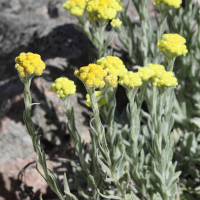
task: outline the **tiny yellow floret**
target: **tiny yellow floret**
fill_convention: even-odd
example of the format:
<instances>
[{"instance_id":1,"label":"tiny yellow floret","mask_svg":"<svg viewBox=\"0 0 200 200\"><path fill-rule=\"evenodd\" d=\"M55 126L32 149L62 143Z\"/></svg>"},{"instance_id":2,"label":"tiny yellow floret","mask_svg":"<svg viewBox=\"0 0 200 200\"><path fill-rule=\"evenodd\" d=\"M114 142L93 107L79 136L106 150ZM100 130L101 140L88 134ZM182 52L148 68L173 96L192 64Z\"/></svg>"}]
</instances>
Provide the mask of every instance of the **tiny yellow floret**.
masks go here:
<instances>
[{"instance_id":1,"label":"tiny yellow floret","mask_svg":"<svg viewBox=\"0 0 200 200\"><path fill-rule=\"evenodd\" d=\"M35 70L34 67L35 66L30 65L26 68L26 72L30 74L33 74Z\"/></svg>"},{"instance_id":2,"label":"tiny yellow floret","mask_svg":"<svg viewBox=\"0 0 200 200\"><path fill-rule=\"evenodd\" d=\"M56 93L59 98L63 98L67 95L71 95L75 94L76 88L76 87L73 81L72 81L65 77L60 77L55 80L55 83L53 83L50 89L52 91Z\"/></svg>"}]
</instances>

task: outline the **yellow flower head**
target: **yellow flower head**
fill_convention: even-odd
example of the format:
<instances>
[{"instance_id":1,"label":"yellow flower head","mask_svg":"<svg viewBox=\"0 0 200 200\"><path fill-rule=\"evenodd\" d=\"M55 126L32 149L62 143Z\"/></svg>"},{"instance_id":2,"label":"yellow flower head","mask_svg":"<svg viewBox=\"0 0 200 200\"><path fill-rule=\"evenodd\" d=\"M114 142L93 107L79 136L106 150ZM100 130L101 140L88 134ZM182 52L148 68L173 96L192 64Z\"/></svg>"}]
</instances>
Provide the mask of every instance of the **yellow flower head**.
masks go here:
<instances>
[{"instance_id":1,"label":"yellow flower head","mask_svg":"<svg viewBox=\"0 0 200 200\"><path fill-rule=\"evenodd\" d=\"M160 50L168 59L172 59L174 57L187 54L188 51L186 45L185 46L186 41L183 37L177 34L164 34L161 41L158 41L157 45Z\"/></svg>"},{"instance_id":2,"label":"yellow flower head","mask_svg":"<svg viewBox=\"0 0 200 200\"><path fill-rule=\"evenodd\" d=\"M128 71L128 72L124 74L124 75L120 77L119 82L119 84L123 86L124 87L128 88L132 88L132 89L137 86L141 86L142 84L142 78L141 80L139 73L137 73L139 72L135 73L131 71Z\"/></svg>"},{"instance_id":3,"label":"yellow flower head","mask_svg":"<svg viewBox=\"0 0 200 200\"><path fill-rule=\"evenodd\" d=\"M178 84L176 76L175 78L173 72L169 71L170 72L164 71L161 76L157 76L155 75L152 79L154 87L155 86L162 87L160 86L166 87L177 86Z\"/></svg>"},{"instance_id":4,"label":"yellow flower head","mask_svg":"<svg viewBox=\"0 0 200 200\"><path fill-rule=\"evenodd\" d=\"M143 67L142 67L138 69L138 73L142 80L147 81L151 78L152 78L153 75L154 77L155 71L154 70L147 66Z\"/></svg>"},{"instance_id":5,"label":"yellow flower head","mask_svg":"<svg viewBox=\"0 0 200 200\"><path fill-rule=\"evenodd\" d=\"M39 76L43 73L43 69L44 70L46 66L44 62L41 59L40 55L36 54L30 52L26 53L23 52L22 54L21 52L19 56L15 58L15 63L16 61L15 67L18 71L20 77L25 77L27 73L28 74L33 74Z\"/></svg>"},{"instance_id":6,"label":"yellow flower head","mask_svg":"<svg viewBox=\"0 0 200 200\"><path fill-rule=\"evenodd\" d=\"M171 7L178 8L179 8L182 3L182 0L154 0L154 5L161 4L163 3Z\"/></svg>"},{"instance_id":7,"label":"yellow flower head","mask_svg":"<svg viewBox=\"0 0 200 200\"><path fill-rule=\"evenodd\" d=\"M143 67L140 68L137 73L130 72L130 71L124 74L119 80L119 84L127 88L133 88L137 86L141 86L142 85L142 81L151 81L153 85L158 87L162 87L166 88L167 87L174 86L178 85L177 79L174 76L173 72L169 71L169 72L166 71L163 65L155 64L148 64L147 66Z\"/></svg>"},{"instance_id":8,"label":"yellow flower head","mask_svg":"<svg viewBox=\"0 0 200 200\"><path fill-rule=\"evenodd\" d=\"M76 88L76 87L73 81L69 80L69 79L64 77L60 77L55 80L55 83L53 83L50 89L52 91L56 93L59 98L63 98L67 95L71 95L75 94Z\"/></svg>"},{"instance_id":9,"label":"yellow flower head","mask_svg":"<svg viewBox=\"0 0 200 200\"><path fill-rule=\"evenodd\" d=\"M118 82L118 80L117 76L110 74L111 75L107 75L105 78L105 81L112 87L116 87Z\"/></svg>"},{"instance_id":10,"label":"yellow flower head","mask_svg":"<svg viewBox=\"0 0 200 200\"><path fill-rule=\"evenodd\" d=\"M148 65L139 69L138 72L143 80L151 80L153 85L155 86L162 87L167 87L174 86L178 85L177 79L174 76L173 72L167 72L164 67L163 65L153 64L148 64ZM142 78L144 77L148 77L148 79ZM140 74L141 72L142 70L142 75Z\"/></svg>"},{"instance_id":11,"label":"yellow flower head","mask_svg":"<svg viewBox=\"0 0 200 200\"><path fill-rule=\"evenodd\" d=\"M115 18L117 14L117 12L121 11L123 6L120 2L119 4L119 0L88 0L86 8L88 12L88 19L91 21L95 21L99 19L110 20Z\"/></svg>"},{"instance_id":12,"label":"yellow flower head","mask_svg":"<svg viewBox=\"0 0 200 200\"><path fill-rule=\"evenodd\" d=\"M107 74L105 70L103 70L102 66L95 64L90 64L86 67L81 67L80 70L75 70L74 74L88 87L101 88L103 88L105 84L104 78Z\"/></svg>"},{"instance_id":13,"label":"yellow flower head","mask_svg":"<svg viewBox=\"0 0 200 200\"><path fill-rule=\"evenodd\" d=\"M107 58L103 57L97 60L97 64L102 66L105 71L109 74L116 75L114 76L119 76L119 77L121 76L128 71L122 61L122 60L115 56L108 56L106 57Z\"/></svg>"},{"instance_id":14,"label":"yellow flower head","mask_svg":"<svg viewBox=\"0 0 200 200\"><path fill-rule=\"evenodd\" d=\"M82 16L85 10L86 4L86 0L70 0L66 1L62 6L64 6L62 7L68 10L70 10L70 14L73 15L78 16Z\"/></svg>"},{"instance_id":15,"label":"yellow flower head","mask_svg":"<svg viewBox=\"0 0 200 200\"><path fill-rule=\"evenodd\" d=\"M120 27L121 27L122 23L122 21L121 20L117 18L118 19L112 19L111 23L110 23L113 28Z\"/></svg>"},{"instance_id":16,"label":"yellow flower head","mask_svg":"<svg viewBox=\"0 0 200 200\"><path fill-rule=\"evenodd\" d=\"M108 102L107 101L107 100L105 96L103 96L103 98L102 96L98 102L98 107L100 107ZM86 104L89 108L91 106L90 97L88 93L86 96ZM96 98L100 95L101 91L95 91L95 98Z\"/></svg>"}]
</instances>

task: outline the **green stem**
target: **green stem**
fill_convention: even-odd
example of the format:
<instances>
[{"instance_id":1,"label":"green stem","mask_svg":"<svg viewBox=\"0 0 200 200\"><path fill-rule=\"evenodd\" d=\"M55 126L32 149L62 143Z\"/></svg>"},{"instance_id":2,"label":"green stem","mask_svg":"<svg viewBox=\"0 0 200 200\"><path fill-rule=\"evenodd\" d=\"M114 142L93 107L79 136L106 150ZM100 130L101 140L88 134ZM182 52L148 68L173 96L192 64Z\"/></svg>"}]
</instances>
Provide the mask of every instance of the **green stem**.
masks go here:
<instances>
[{"instance_id":1,"label":"green stem","mask_svg":"<svg viewBox=\"0 0 200 200\"><path fill-rule=\"evenodd\" d=\"M163 12L161 9L161 19L158 24L156 36L156 40L158 40L155 42L159 42L157 41L160 40L162 35L163 35L163 34L165 30L164 30L166 23L166 18L168 11L169 10L164 10Z\"/></svg>"},{"instance_id":2,"label":"green stem","mask_svg":"<svg viewBox=\"0 0 200 200\"><path fill-rule=\"evenodd\" d=\"M105 136L105 130L102 124L100 119L99 110L97 102L97 100L95 97L95 89L93 88L86 88L90 97L91 106L94 114L95 126L96 132L97 130L98 139L100 139L101 143L106 155L107 159L106 161L107 161L108 168L111 169L113 168L112 165L110 154ZM113 172L113 170L111 170L111 178L115 180L113 182L121 194L123 200L124 198L125 200L126 192L127 191L124 191L119 182L120 181L116 179L115 170L116 170L115 168Z\"/></svg>"},{"instance_id":3,"label":"green stem","mask_svg":"<svg viewBox=\"0 0 200 200\"><path fill-rule=\"evenodd\" d=\"M45 155L42 148L41 149L39 138L37 135L38 130L35 130L35 128L30 116L32 103L32 98L30 92L30 86L33 75L29 76L27 76L25 80L24 78L22 81L24 84L24 102L25 104L24 121L29 134L31 137L34 149L37 155L38 160L37 160L36 164L36 168L37 170L42 176L49 185L51 188L57 195L61 200L65 200L61 191L56 181L54 180L55 176L50 172L47 166ZM42 174L42 173L37 166L38 166L38 161L42 167L44 174ZM54 176L54 178L53 179L52 177Z\"/></svg>"},{"instance_id":4,"label":"green stem","mask_svg":"<svg viewBox=\"0 0 200 200\"><path fill-rule=\"evenodd\" d=\"M96 99L97 102L101 99L108 90L110 87L110 85L108 83L105 88L104 86L104 88L101 92L100 94Z\"/></svg>"},{"instance_id":5,"label":"green stem","mask_svg":"<svg viewBox=\"0 0 200 200\"><path fill-rule=\"evenodd\" d=\"M27 111L31 110L32 100L30 92L30 87L31 81L33 76L30 76L26 78L27 79L23 81L24 85L24 97L25 107L26 111Z\"/></svg>"},{"instance_id":6,"label":"green stem","mask_svg":"<svg viewBox=\"0 0 200 200\"><path fill-rule=\"evenodd\" d=\"M136 130L138 129L137 124L137 120L136 122L138 115L135 105L135 101L134 101L136 93L137 93L138 87L133 89L128 89L126 90L128 99L129 100L130 110L130 118L131 116L130 123L130 130L129 135L131 142L130 140L131 144L131 147L133 147L133 151L132 154L133 152L134 161L137 161L138 159L137 142L138 144L138 134Z\"/></svg>"},{"instance_id":7,"label":"green stem","mask_svg":"<svg viewBox=\"0 0 200 200\"><path fill-rule=\"evenodd\" d=\"M98 48L98 44L94 37L91 33L90 29L89 28L89 21L88 20L84 21L83 16L77 16L78 19L80 24L82 25L83 29L83 30L85 34L93 44L96 48Z\"/></svg>"},{"instance_id":8,"label":"green stem","mask_svg":"<svg viewBox=\"0 0 200 200\"><path fill-rule=\"evenodd\" d=\"M156 45L157 47L157 43L161 38L161 37L163 34L165 30L164 27L165 29L166 24L166 20L167 12L169 11L165 10L163 12L161 7L160 6L161 14L161 20L159 21L157 25L156 38ZM160 53L159 49L157 48L155 48L155 61L156 63L160 61L158 54Z\"/></svg>"},{"instance_id":9,"label":"green stem","mask_svg":"<svg viewBox=\"0 0 200 200\"><path fill-rule=\"evenodd\" d=\"M98 58L102 58L100 57L104 56L105 52L104 51L104 31L106 26L104 22L100 21L99 24L99 35L100 37L98 43L99 41L98 46Z\"/></svg>"},{"instance_id":10,"label":"green stem","mask_svg":"<svg viewBox=\"0 0 200 200\"><path fill-rule=\"evenodd\" d=\"M75 149L78 154L80 161L81 165L83 168L83 173L87 180L88 180L89 175L95 176L94 175L89 169L89 167L85 160L84 150L82 149L81 138L79 133L76 127L74 119L74 114L72 110L70 110L70 95L68 95L64 98L64 102L66 110L65 112L68 119L68 122L70 126L69 128L71 129L70 132L71 133L70 135L72 138L75 144L77 143L77 145L75 145ZM99 196L95 189L92 191L94 199L96 200L97 197L95 196ZM88 181L88 183L91 188L95 188L97 186L92 183L94 182ZM97 170L98 171L100 169L95 168L95 170ZM97 158L96 161L97 163Z\"/></svg>"},{"instance_id":11,"label":"green stem","mask_svg":"<svg viewBox=\"0 0 200 200\"><path fill-rule=\"evenodd\" d=\"M168 66L167 70L169 71L173 71L174 66L175 58L170 59L172 60L168 59Z\"/></svg>"},{"instance_id":12,"label":"green stem","mask_svg":"<svg viewBox=\"0 0 200 200\"><path fill-rule=\"evenodd\" d=\"M89 88L88 91L88 93L90 97L91 105L94 115L95 125L95 129L97 130L98 138L102 133L102 131L104 131L103 125L102 125L99 114L99 110L97 100L95 97L95 89L93 88Z\"/></svg>"}]
</instances>

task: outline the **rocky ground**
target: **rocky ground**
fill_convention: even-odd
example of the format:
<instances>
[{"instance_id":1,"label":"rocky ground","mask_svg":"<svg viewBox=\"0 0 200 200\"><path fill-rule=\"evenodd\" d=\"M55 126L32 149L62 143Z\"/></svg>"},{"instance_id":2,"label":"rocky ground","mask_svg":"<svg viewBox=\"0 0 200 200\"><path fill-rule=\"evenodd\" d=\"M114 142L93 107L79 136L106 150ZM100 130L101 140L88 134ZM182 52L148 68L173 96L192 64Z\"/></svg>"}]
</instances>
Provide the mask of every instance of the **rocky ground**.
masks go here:
<instances>
[{"instance_id":1,"label":"rocky ground","mask_svg":"<svg viewBox=\"0 0 200 200\"><path fill-rule=\"evenodd\" d=\"M17 175L22 168L30 162L35 161L35 156L30 138L23 123L22 114L24 109L23 96L23 85L18 77L17 72L14 67L14 58L22 52L32 52L40 54L47 66L42 76L33 78L31 89L33 101L41 104L33 107L32 119L35 124L41 127L41 143L48 157L73 157L74 153L73 147L66 130L66 119L60 106L61 101L49 89L53 81L60 76L65 76L75 81L77 88L77 93L71 97L71 102L74 107L76 122L83 139L89 142L88 127L90 117L90 111L85 105L85 97L86 93L82 84L73 74L75 69L93 62L95 58L95 49L85 35L77 31L73 25L79 26L78 22L75 17L70 15L68 11L64 10L62 7L63 0L41 0L37 1L31 0L0 0L0 200L9 199L17 200L21 196L26 195L22 192L20 193L14 191L20 184L15 182ZM52 198L53 196L45 182L38 174L34 168L34 164L27 168L26 173L26 184L32 187L35 194L32 199L38 199L38 194L42 191L44 199ZM52 162L48 165L58 174L62 174L68 165L54 164ZM134 7L129 7L129 14L134 23L139 19ZM112 43L114 49L119 48L120 44L116 36ZM152 11L152 3L148 8Z\"/></svg>"}]
</instances>

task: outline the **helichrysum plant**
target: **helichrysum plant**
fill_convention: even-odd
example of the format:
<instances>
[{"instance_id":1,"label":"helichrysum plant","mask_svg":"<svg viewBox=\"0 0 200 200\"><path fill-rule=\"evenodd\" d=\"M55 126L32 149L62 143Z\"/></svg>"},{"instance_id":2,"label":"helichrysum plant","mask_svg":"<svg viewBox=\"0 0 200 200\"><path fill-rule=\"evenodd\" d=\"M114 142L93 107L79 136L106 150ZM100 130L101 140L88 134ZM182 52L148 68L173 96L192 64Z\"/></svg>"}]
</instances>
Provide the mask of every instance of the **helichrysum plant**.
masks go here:
<instances>
[{"instance_id":1,"label":"helichrysum plant","mask_svg":"<svg viewBox=\"0 0 200 200\"><path fill-rule=\"evenodd\" d=\"M153 31L147 8L147 1L131 0L138 13L141 27L136 26L133 32L130 19L127 15L127 7L123 7L122 1L116 0L68 0L62 6L76 16L83 28L79 30L85 33L96 47L98 59L94 62L75 70L74 74L84 85L87 92L86 99L86 104L92 112L89 132L91 140L88 149L84 148L85 142L81 140L81 136L76 127L73 107L70 106L70 96L76 93L76 87L74 82L65 77L57 78L50 88L61 100L61 106L67 118L67 130L75 144L75 149L81 163L71 162L75 179L75 186L78 193L76 198L70 191L65 173L64 176L64 190L59 187L56 177L48 168L44 152L41 147L38 133L39 129L35 129L30 116L32 104L32 99L30 93L30 86L32 77L42 75L45 65L38 54L28 53L21 53L15 60L18 73L21 80L24 84L24 98L25 104L24 119L28 132L32 139L34 149L37 155L36 168L42 176L61 200L82 199L97 200L106 199L135 200L190 200L200 198L199 190L199 163L200 159L199 136L200 119L199 92L199 66L200 60L194 51L200 52L200 33L195 34L194 27L190 27L192 23L182 21L184 14L199 27L200 17L194 14L191 0L186 0L186 11L180 8L182 1L157 0L153 1L160 15L156 14L157 30ZM115 29L117 31L121 42L127 51L130 62L140 67L127 68L119 57L109 54L107 48L111 41ZM116 116L117 103L115 95L119 85L125 89L128 102L126 109L127 121ZM105 39L105 29L109 21L113 29ZM188 77L193 88L189 88L184 78ZM191 98L195 106L190 106L190 102L187 98ZM38 164L42 166L43 172L39 171ZM174 18L174 23L170 24L169 19ZM120 11L122 22L118 17ZM197 42L193 41L193 36Z\"/></svg>"},{"instance_id":2,"label":"helichrysum plant","mask_svg":"<svg viewBox=\"0 0 200 200\"><path fill-rule=\"evenodd\" d=\"M70 1L66 1L63 5L63 8L70 10L70 13L78 18L79 22L82 26L82 29L77 27L76 28L85 34L86 34L97 50L97 57L99 58L106 55L107 53L107 48L109 44L110 44L113 37L114 30L119 28L122 24L121 20L117 18L117 15L122 9L123 4L118 0L80 0L82 1L74 0L68 0ZM106 26L109 22L109 20L113 20L111 22L112 29L108 37L104 39L104 34ZM91 27L91 32L90 30Z\"/></svg>"},{"instance_id":3,"label":"helichrysum plant","mask_svg":"<svg viewBox=\"0 0 200 200\"><path fill-rule=\"evenodd\" d=\"M169 12L167 21L170 32L178 33L186 39L186 45L188 49L188 54L183 57L177 57L175 64L174 72L179 80L180 80L179 85L176 90L176 96L174 105L175 113L174 115L175 119L175 131L176 136L181 139L177 145L177 150L175 154L175 159L178 159L178 164L177 168L182 170L183 172L180 177L181 187L180 191L182 199L199 199L199 176L196 170L199 168L197 162L193 162L198 160L199 156L198 154L199 150L199 131L200 125L199 120L200 116L199 107L199 77L199 52L200 48L199 43L199 31L200 23L199 6L197 2L189 0L185 1L185 6L173 11ZM188 173L183 170L188 169ZM195 153L192 152L195 148ZM187 19L186 22L183 18ZM196 146L196 142L198 143ZM181 151L179 150L181 147Z\"/></svg>"},{"instance_id":4,"label":"helichrysum plant","mask_svg":"<svg viewBox=\"0 0 200 200\"><path fill-rule=\"evenodd\" d=\"M15 67L17 70L20 78L24 85L24 96L25 110L23 114L23 116L24 122L27 128L27 130L32 140L33 146L37 156L36 164L36 168L37 170L44 179L49 185L53 191L57 194L58 197L62 200L67 198L69 199L71 194L68 189L68 183L67 185L66 175L64 175L64 181L65 189L68 194L66 194L66 198L64 196L63 190L62 192L60 188L59 188L56 176L53 173L47 166L46 157L45 158L45 153L41 147L40 144L40 135L38 135L39 129L39 128L36 129L31 119L31 108L34 104L32 102L32 98L30 92L30 87L31 81L34 76L38 76L42 75L43 71L44 70L46 66L44 62L41 59L40 55L29 52L27 53L22 52L19 56L15 58L15 63L16 61ZM39 164L42 166L43 172L38 168ZM73 90L75 90L74 87Z\"/></svg>"}]
</instances>

